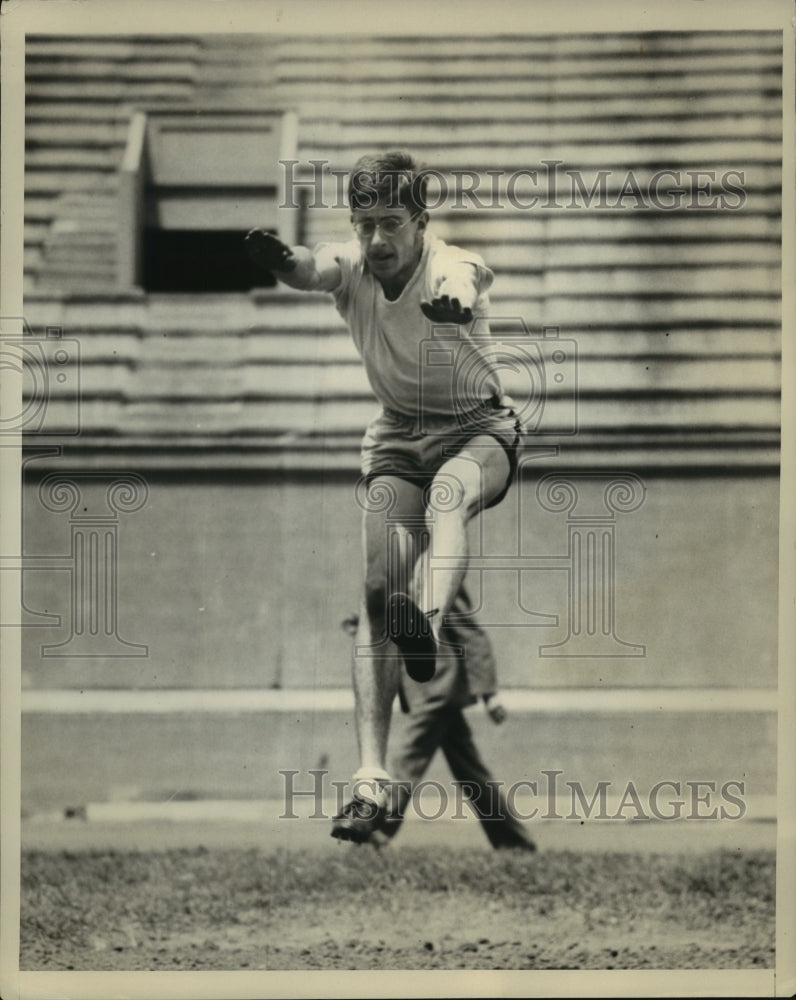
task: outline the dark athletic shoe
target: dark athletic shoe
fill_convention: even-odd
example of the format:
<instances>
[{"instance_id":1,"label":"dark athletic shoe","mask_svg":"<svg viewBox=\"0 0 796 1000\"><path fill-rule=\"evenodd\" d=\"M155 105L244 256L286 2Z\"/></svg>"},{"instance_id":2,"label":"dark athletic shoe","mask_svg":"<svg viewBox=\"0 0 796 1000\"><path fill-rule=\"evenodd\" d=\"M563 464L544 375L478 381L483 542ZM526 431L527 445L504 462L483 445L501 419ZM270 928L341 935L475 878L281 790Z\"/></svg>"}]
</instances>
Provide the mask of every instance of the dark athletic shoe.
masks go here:
<instances>
[{"instance_id":1,"label":"dark athletic shoe","mask_svg":"<svg viewBox=\"0 0 796 1000\"><path fill-rule=\"evenodd\" d=\"M414 680L420 682L427 682L434 677L437 652L437 644L430 626L430 619L436 612L423 613L406 593L396 593L389 598L387 613L387 630L389 638L397 645L403 656L408 675Z\"/></svg>"},{"instance_id":2,"label":"dark athletic shoe","mask_svg":"<svg viewBox=\"0 0 796 1000\"><path fill-rule=\"evenodd\" d=\"M368 841L373 833L382 826L386 818L387 810L371 801L355 797L345 805L339 814L333 817L331 836L337 839L358 843L364 843Z\"/></svg>"}]
</instances>

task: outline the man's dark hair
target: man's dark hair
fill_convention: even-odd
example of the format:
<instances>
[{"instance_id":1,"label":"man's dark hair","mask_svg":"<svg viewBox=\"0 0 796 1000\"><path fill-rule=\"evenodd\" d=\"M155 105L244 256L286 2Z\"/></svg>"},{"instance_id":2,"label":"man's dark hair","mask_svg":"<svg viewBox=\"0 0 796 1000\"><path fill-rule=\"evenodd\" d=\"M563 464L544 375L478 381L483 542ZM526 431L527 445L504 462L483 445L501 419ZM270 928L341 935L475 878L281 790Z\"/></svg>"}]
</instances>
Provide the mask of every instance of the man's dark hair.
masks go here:
<instances>
[{"instance_id":1,"label":"man's dark hair","mask_svg":"<svg viewBox=\"0 0 796 1000\"><path fill-rule=\"evenodd\" d=\"M412 215L426 210L426 198L427 178L421 167L409 153L396 150L378 154L372 154L361 157L352 169L349 180L348 197L351 210L374 208L378 203L394 209L406 207Z\"/></svg>"}]
</instances>

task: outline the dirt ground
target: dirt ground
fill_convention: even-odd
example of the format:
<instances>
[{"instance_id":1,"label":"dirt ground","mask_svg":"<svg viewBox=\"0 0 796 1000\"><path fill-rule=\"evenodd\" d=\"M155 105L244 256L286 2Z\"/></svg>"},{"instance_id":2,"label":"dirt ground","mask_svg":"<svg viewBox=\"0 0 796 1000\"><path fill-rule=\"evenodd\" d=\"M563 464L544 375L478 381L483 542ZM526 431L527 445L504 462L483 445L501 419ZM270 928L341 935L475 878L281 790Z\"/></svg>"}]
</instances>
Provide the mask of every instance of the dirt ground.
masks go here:
<instances>
[{"instance_id":1,"label":"dirt ground","mask_svg":"<svg viewBox=\"0 0 796 1000\"><path fill-rule=\"evenodd\" d=\"M294 970L763 969L774 967L775 850L751 846L717 847L704 850L626 850L619 836L613 850L544 849L534 854L491 851L476 839L454 850L442 842L419 844L417 835L382 851L319 841L314 850L301 843L273 848L226 843L161 846L155 851L103 845L79 849L26 848L22 858L21 965L22 970Z\"/></svg>"}]
</instances>

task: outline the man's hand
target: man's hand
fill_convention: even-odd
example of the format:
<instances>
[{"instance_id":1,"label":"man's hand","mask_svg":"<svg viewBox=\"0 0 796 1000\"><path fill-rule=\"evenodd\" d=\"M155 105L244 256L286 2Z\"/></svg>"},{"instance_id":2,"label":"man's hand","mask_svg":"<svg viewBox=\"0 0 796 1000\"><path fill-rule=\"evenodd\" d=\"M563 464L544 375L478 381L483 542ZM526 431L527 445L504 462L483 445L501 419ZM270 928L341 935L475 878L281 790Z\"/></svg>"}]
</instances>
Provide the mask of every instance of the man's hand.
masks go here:
<instances>
[{"instance_id":1,"label":"man's hand","mask_svg":"<svg viewBox=\"0 0 796 1000\"><path fill-rule=\"evenodd\" d=\"M254 228L245 236L245 245L250 258L258 265L269 271L288 273L295 269L297 261L291 248L285 244L275 236L259 228Z\"/></svg>"},{"instance_id":2,"label":"man's hand","mask_svg":"<svg viewBox=\"0 0 796 1000\"><path fill-rule=\"evenodd\" d=\"M502 724L506 719L508 714L499 694L496 693L491 695L485 696L484 701L486 710L493 722L497 724Z\"/></svg>"},{"instance_id":3,"label":"man's hand","mask_svg":"<svg viewBox=\"0 0 796 1000\"><path fill-rule=\"evenodd\" d=\"M428 319L435 323L448 324L469 324L473 318L472 308L462 306L457 296L452 298L447 295L442 295L428 302L421 302L421 310Z\"/></svg>"}]
</instances>

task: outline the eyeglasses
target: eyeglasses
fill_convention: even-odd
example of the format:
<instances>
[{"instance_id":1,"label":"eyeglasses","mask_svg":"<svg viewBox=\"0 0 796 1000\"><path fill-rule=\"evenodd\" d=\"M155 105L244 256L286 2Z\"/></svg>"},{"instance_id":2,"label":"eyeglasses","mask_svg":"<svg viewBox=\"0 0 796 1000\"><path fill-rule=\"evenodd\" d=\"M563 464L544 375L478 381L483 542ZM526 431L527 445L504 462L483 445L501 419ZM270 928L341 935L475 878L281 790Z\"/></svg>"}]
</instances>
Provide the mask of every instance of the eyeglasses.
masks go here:
<instances>
[{"instance_id":1,"label":"eyeglasses","mask_svg":"<svg viewBox=\"0 0 796 1000\"><path fill-rule=\"evenodd\" d=\"M358 236L364 238L368 238L374 235L377 228L386 236L394 236L416 218L419 213L415 213L407 219L402 220L395 217L387 217L383 219L376 220L369 218L358 220L352 220L352 227Z\"/></svg>"}]
</instances>

